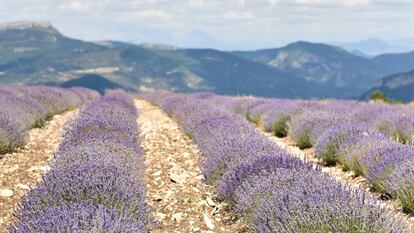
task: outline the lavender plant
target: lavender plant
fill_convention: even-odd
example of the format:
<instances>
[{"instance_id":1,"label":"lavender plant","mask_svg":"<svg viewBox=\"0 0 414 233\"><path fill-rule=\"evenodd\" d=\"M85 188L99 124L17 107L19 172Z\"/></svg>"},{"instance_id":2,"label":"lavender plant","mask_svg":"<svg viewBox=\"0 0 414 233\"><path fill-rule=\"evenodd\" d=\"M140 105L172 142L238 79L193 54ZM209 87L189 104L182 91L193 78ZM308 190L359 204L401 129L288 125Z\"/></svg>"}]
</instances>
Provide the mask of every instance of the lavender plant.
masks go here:
<instances>
[{"instance_id":1,"label":"lavender plant","mask_svg":"<svg viewBox=\"0 0 414 233\"><path fill-rule=\"evenodd\" d=\"M299 147L301 149L309 148L313 146L321 135L326 130L334 124L340 121L344 120L344 116L330 112L321 110L322 111L306 111L301 114L296 116L292 119L291 126L289 129L289 134Z\"/></svg>"},{"instance_id":2,"label":"lavender plant","mask_svg":"<svg viewBox=\"0 0 414 233\"><path fill-rule=\"evenodd\" d=\"M273 106L263 115L262 119L262 124L265 130L274 133L278 137L286 137L288 134L289 124L293 116L297 114L301 111L299 106L294 102L283 101L277 105Z\"/></svg>"},{"instance_id":3,"label":"lavender plant","mask_svg":"<svg viewBox=\"0 0 414 233\"><path fill-rule=\"evenodd\" d=\"M322 160L326 165L334 165L339 162L345 169L349 169L355 166L351 164L356 162L357 157L350 157L350 151L354 150L360 141L365 141L369 138L374 138L379 141L382 140L387 140L386 137L372 129L368 125L359 123L355 123L350 121L338 121L322 134L314 147L316 156Z\"/></svg>"},{"instance_id":4,"label":"lavender plant","mask_svg":"<svg viewBox=\"0 0 414 233\"><path fill-rule=\"evenodd\" d=\"M11 151L15 148L23 145L29 130L34 127L42 127L46 120L50 119L55 114L73 108L98 95L96 92L84 88L64 89L40 86L26 86L11 85L7 86L0 86L0 106L1 110L0 115L0 155Z\"/></svg>"},{"instance_id":5,"label":"lavender plant","mask_svg":"<svg viewBox=\"0 0 414 233\"><path fill-rule=\"evenodd\" d=\"M375 147L368 151L367 150L367 154L361 157L361 165L363 168L363 174L366 178L368 182L372 185L375 190L382 192L387 192L384 186L384 180L389 177L392 172L396 167L400 163L409 158L414 156L414 149L413 147L400 144L396 143L389 143L384 145Z\"/></svg>"},{"instance_id":6,"label":"lavender plant","mask_svg":"<svg viewBox=\"0 0 414 233\"><path fill-rule=\"evenodd\" d=\"M394 169L389 176L385 179L384 184L385 189L392 195L398 198L401 202L403 207L407 212L414 213L414 158L412 157L396 165Z\"/></svg>"},{"instance_id":7,"label":"lavender plant","mask_svg":"<svg viewBox=\"0 0 414 233\"><path fill-rule=\"evenodd\" d=\"M177 118L182 125L183 130L191 135L203 154L202 161L202 170L208 182L216 186L219 197L232 203L240 213L248 219L252 230L259 232L397 232L410 232L408 224L398 217L391 215L389 211L381 208L376 201L366 196L364 192L359 192L344 186L328 176L321 173L320 168L301 161L283 151L264 135L260 133L248 122L235 114L248 117L249 111L253 111L251 118L262 114L263 106L267 106L268 100L252 98L215 97L210 95L205 99L196 95L170 94L163 93L162 97L156 93L149 93L142 96L167 110L168 114ZM302 102L300 108L306 112L291 121L295 131L305 130L309 138L309 142L315 143L320 134L339 121L349 120L350 111L341 109L341 102L336 102L331 106L327 103ZM357 104L354 100L345 104L353 107ZM167 103L175 104L170 108Z\"/></svg>"},{"instance_id":8,"label":"lavender plant","mask_svg":"<svg viewBox=\"0 0 414 233\"><path fill-rule=\"evenodd\" d=\"M116 91L86 104L81 110L78 117L68 125L63 136L64 137L51 164L51 171L44 176L41 182L22 199L16 214L18 220L9 228L10 232L44 231L81 232L147 232L148 226L152 220L149 216L149 209L145 201L145 187L143 178L143 169L142 152L139 146L140 139L138 126L136 122L137 111L131 98L122 92Z\"/></svg>"},{"instance_id":9,"label":"lavender plant","mask_svg":"<svg viewBox=\"0 0 414 233\"><path fill-rule=\"evenodd\" d=\"M239 203L238 210L247 210L247 219L251 222L251 226L258 232L353 232L409 232L407 224L392 217L388 211L380 208L376 202L360 192L346 188L320 172L300 169L280 169L267 174L250 179L238 192Z\"/></svg>"}]
</instances>

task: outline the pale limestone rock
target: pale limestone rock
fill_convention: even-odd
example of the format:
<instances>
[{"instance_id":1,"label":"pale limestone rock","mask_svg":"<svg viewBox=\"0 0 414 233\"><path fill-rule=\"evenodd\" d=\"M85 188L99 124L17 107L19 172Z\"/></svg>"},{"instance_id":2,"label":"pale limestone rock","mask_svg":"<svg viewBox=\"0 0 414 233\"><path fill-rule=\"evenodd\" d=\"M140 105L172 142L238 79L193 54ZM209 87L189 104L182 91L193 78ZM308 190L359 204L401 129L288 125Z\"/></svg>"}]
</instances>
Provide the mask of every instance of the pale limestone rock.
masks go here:
<instances>
[{"instance_id":1,"label":"pale limestone rock","mask_svg":"<svg viewBox=\"0 0 414 233\"><path fill-rule=\"evenodd\" d=\"M0 197L7 198L9 198L13 196L14 194L14 192L12 190L8 189L4 189L0 190Z\"/></svg>"},{"instance_id":2,"label":"pale limestone rock","mask_svg":"<svg viewBox=\"0 0 414 233\"><path fill-rule=\"evenodd\" d=\"M35 173L45 173L49 171L50 169L50 167L48 166L39 166L38 165L30 167L27 171Z\"/></svg>"},{"instance_id":3,"label":"pale limestone rock","mask_svg":"<svg viewBox=\"0 0 414 233\"><path fill-rule=\"evenodd\" d=\"M204 213L203 218L203 220L206 225L210 230L214 230L215 227L212 221L207 214Z\"/></svg>"},{"instance_id":4,"label":"pale limestone rock","mask_svg":"<svg viewBox=\"0 0 414 233\"><path fill-rule=\"evenodd\" d=\"M183 218L183 213L174 213L172 217L172 221L173 220L177 222L181 222Z\"/></svg>"},{"instance_id":5,"label":"pale limestone rock","mask_svg":"<svg viewBox=\"0 0 414 233\"><path fill-rule=\"evenodd\" d=\"M19 184L16 185L17 187L23 190L27 190L31 188L27 185L19 183Z\"/></svg>"},{"instance_id":6,"label":"pale limestone rock","mask_svg":"<svg viewBox=\"0 0 414 233\"><path fill-rule=\"evenodd\" d=\"M211 207L215 207L216 205L216 204L212 199L210 196L207 196L206 200L208 205Z\"/></svg>"}]
</instances>

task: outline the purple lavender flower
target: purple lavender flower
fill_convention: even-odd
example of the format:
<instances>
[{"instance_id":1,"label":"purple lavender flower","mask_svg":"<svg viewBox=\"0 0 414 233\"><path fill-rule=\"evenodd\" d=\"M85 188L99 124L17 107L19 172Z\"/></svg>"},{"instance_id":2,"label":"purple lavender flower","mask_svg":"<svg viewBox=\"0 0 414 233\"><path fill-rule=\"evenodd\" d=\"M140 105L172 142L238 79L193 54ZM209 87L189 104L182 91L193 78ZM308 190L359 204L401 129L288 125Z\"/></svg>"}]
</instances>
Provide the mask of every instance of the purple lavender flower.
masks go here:
<instances>
[{"instance_id":1,"label":"purple lavender flower","mask_svg":"<svg viewBox=\"0 0 414 233\"><path fill-rule=\"evenodd\" d=\"M127 232L133 232L142 233L147 232L145 223L137 219L127 211L108 208L103 205L96 205L92 203L85 203L77 204L54 206L49 206L43 209L41 213L28 213L25 212L16 214L21 221L10 226L8 231L11 233L42 232ZM32 218L34 214L38 217Z\"/></svg>"},{"instance_id":2,"label":"purple lavender flower","mask_svg":"<svg viewBox=\"0 0 414 233\"><path fill-rule=\"evenodd\" d=\"M414 157L411 157L397 164L394 169L389 176L385 179L384 184L385 189L392 195L399 199L403 207L407 212L414 213Z\"/></svg>"},{"instance_id":3,"label":"purple lavender flower","mask_svg":"<svg viewBox=\"0 0 414 233\"><path fill-rule=\"evenodd\" d=\"M338 162L346 169L350 169L351 165L354 161L355 157L348 157L350 151L354 149L357 144L361 141L366 141L369 137L374 138L379 141L382 140L387 140L386 137L372 129L368 125L359 123L355 123L348 121L336 121L329 129L324 132L317 142L315 146L315 152L317 157L321 159L327 165L333 165Z\"/></svg>"},{"instance_id":4,"label":"purple lavender flower","mask_svg":"<svg viewBox=\"0 0 414 233\"><path fill-rule=\"evenodd\" d=\"M0 154L6 153L11 151L15 148L23 145L29 129L36 127L42 127L45 121L49 119L55 114L78 106L87 100L96 96L94 91L86 89L63 89L40 86L30 86L8 85L0 87L0 106L1 110L0 115Z\"/></svg>"},{"instance_id":5,"label":"purple lavender flower","mask_svg":"<svg viewBox=\"0 0 414 233\"><path fill-rule=\"evenodd\" d=\"M370 232L409 232L407 224L401 220L392 217L390 212L380 208L376 202L358 191L349 189L336 182L331 178L317 171L298 169L287 169L283 168L249 179L237 192L237 209L244 213L254 230L258 232Z\"/></svg>"},{"instance_id":6,"label":"purple lavender flower","mask_svg":"<svg viewBox=\"0 0 414 233\"><path fill-rule=\"evenodd\" d=\"M284 101L276 105L271 107L267 112L263 114L262 120L262 124L265 130L274 133L278 137L283 137L287 136L288 132L288 126L293 116L297 114L301 111L299 106L297 102L291 101Z\"/></svg>"},{"instance_id":7,"label":"purple lavender flower","mask_svg":"<svg viewBox=\"0 0 414 233\"><path fill-rule=\"evenodd\" d=\"M87 103L81 110L78 117L66 127L64 137L51 164L51 171L44 176L42 181L21 200L17 213L17 221L11 228L11 232L43 231L86 232L147 232L148 226L152 220L149 214L149 208L145 201L145 185L142 179L144 168L140 146L139 129L136 121L137 117L137 111L131 98L122 92L116 91L105 96Z\"/></svg>"},{"instance_id":8,"label":"purple lavender flower","mask_svg":"<svg viewBox=\"0 0 414 233\"><path fill-rule=\"evenodd\" d=\"M306 111L301 114L296 116L292 119L291 124L289 128L289 134L301 149L312 147L317 141L323 132L339 121L342 121L346 118L342 115L336 114L332 112L326 111L320 110L322 111Z\"/></svg>"},{"instance_id":9,"label":"purple lavender flower","mask_svg":"<svg viewBox=\"0 0 414 233\"><path fill-rule=\"evenodd\" d=\"M414 156L414 148L411 146L404 145L396 143L390 143L385 145L373 147L371 150L367 151L367 155L361 156L361 165L363 168L363 173L367 180L373 187L376 190L382 192L387 192L384 182L391 174L398 165L401 162L405 160Z\"/></svg>"},{"instance_id":10,"label":"purple lavender flower","mask_svg":"<svg viewBox=\"0 0 414 233\"><path fill-rule=\"evenodd\" d=\"M258 232L410 232L408 225L398 217L391 215L389 211L381 208L376 201L366 196L364 192L360 192L342 185L326 174L321 173L320 168L301 161L281 150L275 143L261 133L240 116L254 118L265 113L272 101L250 97L238 98L208 95L206 99L192 98L198 95L188 95L169 93L142 95L164 108L181 123L184 131L191 135L203 154L202 161L202 170L208 182L216 186L220 197L232 203L240 213L246 217L251 228ZM328 101L324 103L304 101L297 103L303 113L291 120L293 128L290 132L299 134L306 133L309 144L313 145L324 131L336 123L350 119L353 112L341 107L353 108L359 104L354 101ZM340 131L347 135L356 132L356 138L365 131L353 126L351 130ZM352 148L345 139L344 144L350 151ZM355 141L352 135L349 142Z\"/></svg>"}]
</instances>

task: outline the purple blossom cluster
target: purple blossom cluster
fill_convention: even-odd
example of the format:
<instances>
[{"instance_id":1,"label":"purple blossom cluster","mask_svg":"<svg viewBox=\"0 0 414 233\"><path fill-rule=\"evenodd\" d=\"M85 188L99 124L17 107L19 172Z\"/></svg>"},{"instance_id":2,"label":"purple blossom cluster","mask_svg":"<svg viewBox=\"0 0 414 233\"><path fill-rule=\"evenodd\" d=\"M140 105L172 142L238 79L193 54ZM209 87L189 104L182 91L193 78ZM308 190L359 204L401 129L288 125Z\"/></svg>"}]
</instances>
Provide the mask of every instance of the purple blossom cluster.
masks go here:
<instances>
[{"instance_id":1,"label":"purple blossom cluster","mask_svg":"<svg viewBox=\"0 0 414 233\"><path fill-rule=\"evenodd\" d=\"M405 221L394 216L387 210L380 207L377 201L368 196L363 192L351 189L339 183L332 178L322 173L320 168L289 154L279 147L266 136L262 134L251 124L236 113L249 117L263 114L261 108L256 108L255 104L272 105L263 99L255 103L254 98L237 99L230 97L226 98L203 94L201 97L194 94L156 93L144 93L139 96L158 105L181 123L183 130L191 136L202 152L202 171L208 182L216 187L219 198L228 201L238 213L245 216L251 229L257 232L391 232L410 232L408 225ZM250 116L250 109L256 112Z\"/></svg>"},{"instance_id":2,"label":"purple blossom cluster","mask_svg":"<svg viewBox=\"0 0 414 233\"><path fill-rule=\"evenodd\" d=\"M10 227L9 232L147 232L150 221L149 208L145 201L145 185L143 179L144 166L140 146L139 128L136 121L138 113L132 100L128 95L120 91L115 91L100 98L89 102L82 107L78 117L66 126L62 141L51 164L51 171L44 175L42 181L20 201L16 215L17 221Z\"/></svg>"},{"instance_id":3,"label":"purple blossom cluster","mask_svg":"<svg viewBox=\"0 0 414 233\"><path fill-rule=\"evenodd\" d=\"M89 89L81 88L64 89L41 86L28 86L9 85L0 87L0 155L11 151L16 147L23 145L29 129L35 127L42 127L45 121L49 119L54 115L78 106L90 99L97 97L98 93Z\"/></svg>"},{"instance_id":4,"label":"purple blossom cluster","mask_svg":"<svg viewBox=\"0 0 414 233\"><path fill-rule=\"evenodd\" d=\"M327 165L334 165L338 163L346 170L353 169L360 170L358 162L360 158L359 154L353 152L361 152L362 147L364 147L366 141L386 142L390 141L385 136L364 123L357 123L346 120L336 122L336 123L322 133L314 147L317 158L318 157Z\"/></svg>"},{"instance_id":5,"label":"purple blossom cluster","mask_svg":"<svg viewBox=\"0 0 414 233\"><path fill-rule=\"evenodd\" d=\"M335 124L344 120L344 116L334 112L329 112L325 110L314 110L312 111L308 110L304 113L300 114L294 116L291 121L291 125L289 129L289 136L296 142L300 149L310 148L315 145L319 138L322 133L328 128Z\"/></svg>"},{"instance_id":6,"label":"purple blossom cluster","mask_svg":"<svg viewBox=\"0 0 414 233\"><path fill-rule=\"evenodd\" d=\"M290 136L301 149L314 147L316 156L322 160L325 165L340 165L345 170L352 170L358 175L364 176L375 191L381 192L386 196L399 199L404 209L408 212L414 213L414 178L413 174L414 148L414 109L410 106L385 104L376 102L370 103L354 101L336 100L312 101L268 99L250 97L246 98L220 97L228 100L226 106L236 106L233 110L268 131L272 131L278 137Z\"/></svg>"}]
</instances>

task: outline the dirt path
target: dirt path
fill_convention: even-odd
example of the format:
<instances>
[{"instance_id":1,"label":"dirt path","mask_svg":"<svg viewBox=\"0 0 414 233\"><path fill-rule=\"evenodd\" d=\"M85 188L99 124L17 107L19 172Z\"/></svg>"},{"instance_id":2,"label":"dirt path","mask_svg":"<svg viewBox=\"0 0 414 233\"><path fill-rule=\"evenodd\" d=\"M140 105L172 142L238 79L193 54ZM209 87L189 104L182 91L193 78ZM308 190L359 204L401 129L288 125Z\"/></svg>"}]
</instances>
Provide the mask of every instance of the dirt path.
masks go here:
<instances>
[{"instance_id":1,"label":"dirt path","mask_svg":"<svg viewBox=\"0 0 414 233\"><path fill-rule=\"evenodd\" d=\"M200 153L190 138L181 132L178 124L170 118L161 110L148 102L140 100L136 100L136 105L139 110L140 114L138 121L141 126L141 132L143 136L142 146L145 154L147 189L147 200L149 204L153 209L156 220L159 222L158 227L154 227L153 232L231 232L233 233L241 231L241 224L236 221L230 221L231 216L224 210L225 206L215 201L213 187L206 185L202 182L203 178L199 168L199 163Z\"/></svg>"},{"instance_id":2,"label":"dirt path","mask_svg":"<svg viewBox=\"0 0 414 233\"><path fill-rule=\"evenodd\" d=\"M406 219L414 227L414 216L407 215L402 212L402 208L400 204L397 200L390 200L386 201L380 200L380 193L372 192L365 178L361 176L356 177L354 172L350 171L344 171L338 166L327 167L327 166L322 166L322 171L331 174L335 179L343 184L365 191L380 201L382 207L388 208L394 211L398 215ZM321 164L321 160L317 159L313 148L303 150L299 149L295 144L293 140L288 137L284 138L279 138L270 133L267 133L262 130L262 132L271 138L276 144L290 153L304 160L312 161L315 165L317 164Z\"/></svg>"},{"instance_id":3,"label":"dirt path","mask_svg":"<svg viewBox=\"0 0 414 233\"><path fill-rule=\"evenodd\" d=\"M71 111L63 114L54 116L52 120L47 122L46 126L40 129L32 129L29 133L27 140L27 144L13 153L6 154L4 158L0 159L0 232L6 232L6 228L13 218L12 214L13 210L20 199L29 189L37 184L41 179L41 175L49 170L48 163L58 146L63 126L67 121L77 115L77 111Z\"/></svg>"}]
</instances>

